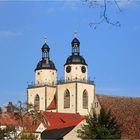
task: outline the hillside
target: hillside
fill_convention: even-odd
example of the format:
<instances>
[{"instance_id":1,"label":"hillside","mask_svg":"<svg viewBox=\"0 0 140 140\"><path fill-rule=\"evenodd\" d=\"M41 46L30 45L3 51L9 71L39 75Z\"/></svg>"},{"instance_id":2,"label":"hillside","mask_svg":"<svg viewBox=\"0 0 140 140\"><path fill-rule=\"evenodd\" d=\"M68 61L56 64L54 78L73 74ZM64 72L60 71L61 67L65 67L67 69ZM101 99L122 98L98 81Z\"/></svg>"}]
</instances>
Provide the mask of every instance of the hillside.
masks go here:
<instances>
[{"instance_id":1,"label":"hillside","mask_svg":"<svg viewBox=\"0 0 140 140\"><path fill-rule=\"evenodd\" d=\"M117 120L122 126L123 131L122 136L123 139L128 139L133 138L137 139L140 138L140 98L124 97L114 96L110 96L99 94L97 94L97 97L101 105L102 106L106 109L111 109L112 114L116 117Z\"/></svg>"}]
</instances>

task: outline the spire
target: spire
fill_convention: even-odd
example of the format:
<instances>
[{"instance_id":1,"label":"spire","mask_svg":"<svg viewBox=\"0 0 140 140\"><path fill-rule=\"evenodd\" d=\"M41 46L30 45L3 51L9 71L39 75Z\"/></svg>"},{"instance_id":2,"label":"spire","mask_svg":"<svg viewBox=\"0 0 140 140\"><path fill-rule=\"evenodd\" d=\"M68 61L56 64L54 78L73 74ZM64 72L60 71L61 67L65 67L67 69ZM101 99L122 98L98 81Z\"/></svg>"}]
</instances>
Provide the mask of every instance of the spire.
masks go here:
<instances>
[{"instance_id":1,"label":"spire","mask_svg":"<svg viewBox=\"0 0 140 140\"><path fill-rule=\"evenodd\" d=\"M47 36L44 36L44 41L46 44L47 38Z\"/></svg>"},{"instance_id":2,"label":"spire","mask_svg":"<svg viewBox=\"0 0 140 140\"><path fill-rule=\"evenodd\" d=\"M41 49L42 49L42 59L45 60L49 60L49 53L50 49L46 42L47 38L46 35L44 38L45 44L43 45Z\"/></svg>"},{"instance_id":3,"label":"spire","mask_svg":"<svg viewBox=\"0 0 140 140\"><path fill-rule=\"evenodd\" d=\"M77 32L75 30L74 34L74 38L78 37L77 36Z\"/></svg>"},{"instance_id":4,"label":"spire","mask_svg":"<svg viewBox=\"0 0 140 140\"><path fill-rule=\"evenodd\" d=\"M79 40L75 37L77 37L77 32L74 32L74 38L71 43L72 45L72 55L79 55L80 53L80 47L79 49L80 44Z\"/></svg>"}]
</instances>

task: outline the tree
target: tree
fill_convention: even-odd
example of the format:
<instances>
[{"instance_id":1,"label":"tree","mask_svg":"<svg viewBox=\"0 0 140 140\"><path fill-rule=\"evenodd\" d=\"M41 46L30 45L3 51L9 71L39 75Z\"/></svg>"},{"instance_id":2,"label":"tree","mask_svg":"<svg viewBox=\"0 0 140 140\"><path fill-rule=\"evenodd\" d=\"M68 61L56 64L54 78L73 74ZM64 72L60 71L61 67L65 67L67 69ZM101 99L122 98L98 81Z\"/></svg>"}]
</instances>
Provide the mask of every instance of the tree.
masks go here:
<instances>
[{"instance_id":1,"label":"tree","mask_svg":"<svg viewBox=\"0 0 140 140\"><path fill-rule=\"evenodd\" d=\"M23 103L20 101L19 100L17 105L15 105L14 109L15 107L14 111L15 109L14 115L15 119L19 121L20 123L20 127L22 127L22 130L19 136L18 137L19 140L24 140L22 139L26 140L24 139L29 140L36 140L37 138L33 133L31 129L32 128L31 125L37 125L37 123L42 122L46 128L48 126L48 122L45 119L41 111L38 111L34 108L37 108L31 104ZM27 118L31 118L30 119L31 122L29 124L25 123L25 122ZM29 131L30 129L30 133Z\"/></svg>"},{"instance_id":2,"label":"tree","mask_svg":"<svg viewBox=\"0 0 140 140\"><path fill-rule=\"evenodd\" d=\"M119 12L120 13L122 13L122 11L120 7L119 8L119 3L121 3L121 0L85 0L86 3L88 3L90 8L99 8L100 16L99 14L99 19L96 21L90 22L89 24L91 28L92 26L95 30L99 24L106 23L110 25L117 26L115 27L120 27L121 25L119 21L117 20L113 20L115 19L110 18L109 14L110 8L111 10L111 14L113 9L114 11L115 7L114 9L115 6L116 8ZM126 3L130 1L128 0L125 1ZM116 16L112 17L114 18ZM113 7L111 6L114 6L114 7Z\"/></svg>"},{"instance_id":3,"label":"tree","mask_svg":"<svg viewBox=\"0 0 140 140\"><path fill-rule=\"evenodd\" d=\"M80 129L76 132L78 132L78 137L79 137L83 139L120 139L121 137L121 125L118 124L116 120L116 118L111 115L111 111L110 110L106 112L104 108L102 107L100 111L100 113L98 116L92 108L92 113L89 114L86 118L86 124L83 124L81 129Z\"/></svg>"}]
</instances>

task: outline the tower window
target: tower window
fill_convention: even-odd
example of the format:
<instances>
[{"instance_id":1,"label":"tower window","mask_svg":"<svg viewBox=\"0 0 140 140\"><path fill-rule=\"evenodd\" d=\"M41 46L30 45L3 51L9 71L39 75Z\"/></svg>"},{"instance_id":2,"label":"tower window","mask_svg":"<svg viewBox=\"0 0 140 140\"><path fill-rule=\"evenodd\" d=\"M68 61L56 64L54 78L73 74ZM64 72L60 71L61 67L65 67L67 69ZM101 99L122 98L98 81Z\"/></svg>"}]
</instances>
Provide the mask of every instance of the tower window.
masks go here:
<instances>
[{"instance_id":1,"label":"tower window","mask_svg":"<svg viewBox=\"0 0 140 140\"><path fill-rule=\"evenodd\" d=\"M70 108L70 93L68 89L67 89L64 94L64 108Z\"/></svg>"},{"instance_id":2,"label":"tower window","mask_svg":"<svg viewBox=\"0 0 140 140\"><path fill-rule=\"evenodd\" d=\"M95 102L95 108L99 107L98 106L98 102Z\"/></svg>"},{"instance_id":3,"label":"tower window","mask_svg":"<svg viewBox=\"0 0 140 140\"><path fill-rule=\"evenodd\" d=\"M40 98L38 94L35 96L34 102L34 106L36 111L39 111L40 105Z\"/></svg>"},{"instance_id":4,"label":"tower window","mask_svg":"<svg viewBox=\"0 0 140 140\"><path fill-rule=\"evenodd\" d=\"M88 94L86 90L84 90L83 95L83 109L88 109Z\"/></svg>"}]
</instances>

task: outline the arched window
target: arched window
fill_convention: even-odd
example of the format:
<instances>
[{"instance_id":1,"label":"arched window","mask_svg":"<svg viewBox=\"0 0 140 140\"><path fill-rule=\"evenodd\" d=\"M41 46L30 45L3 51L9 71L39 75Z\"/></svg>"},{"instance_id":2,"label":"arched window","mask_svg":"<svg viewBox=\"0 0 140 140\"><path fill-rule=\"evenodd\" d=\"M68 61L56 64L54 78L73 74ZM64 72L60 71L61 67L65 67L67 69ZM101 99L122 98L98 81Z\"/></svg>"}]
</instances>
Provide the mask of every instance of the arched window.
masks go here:
<instances>
[{"instance_id":1,"label":"arched window","mask_svg":"<svg viewBox=\"0 0 140 140\"><path fill-rule=\"evenodd\" d=\"M38 111L39 111L40 105L40 99L38 93L35 97L34 102L35 110Z\"/></svg>"},{"instance_id":2,"label":"arched window","mask_svg":"<svg viewBox=\"0 0 140 140\"><path fill-rule=\"evenodd\" d=\"M68 89L64 92L64 108L70 108L70 93Z\"/></svg>"},{"instance_id":3,"label":"arched window","mask_svg":"<svg viewBox=\"0 0 140 140\"><path fill-rule=\"evenodd\" d=\"M86 90L84 90L83 95L83 109L88 109L88 94Z\"/></svg>"}]
</instances>

